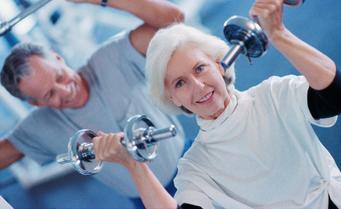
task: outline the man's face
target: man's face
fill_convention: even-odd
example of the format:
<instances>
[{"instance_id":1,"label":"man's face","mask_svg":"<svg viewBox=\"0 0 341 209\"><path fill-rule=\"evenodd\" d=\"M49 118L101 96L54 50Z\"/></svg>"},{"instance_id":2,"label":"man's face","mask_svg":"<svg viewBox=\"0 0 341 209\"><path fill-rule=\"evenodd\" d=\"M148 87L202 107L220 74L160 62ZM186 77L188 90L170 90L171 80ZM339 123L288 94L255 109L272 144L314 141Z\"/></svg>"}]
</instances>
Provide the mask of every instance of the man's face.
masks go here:
<instances>
[{"instance_id":1,"label":"man's face","mask_svg":"<svg viewBox=\"0 0 341 209\"><path fill-rule=\"evenodd\" d=\"M30 67L30 74L26 76L20 81L19 86L20 91L26 96L33 99L29 102L36 106L45 106L55 108L78 108L84 105L87 101L89 94L86 81L78 74L65 65L64 61L58 54L53 54L52 58L48 59L37 56L30 57L28 63Z\"/></svg>"}]
</instances>

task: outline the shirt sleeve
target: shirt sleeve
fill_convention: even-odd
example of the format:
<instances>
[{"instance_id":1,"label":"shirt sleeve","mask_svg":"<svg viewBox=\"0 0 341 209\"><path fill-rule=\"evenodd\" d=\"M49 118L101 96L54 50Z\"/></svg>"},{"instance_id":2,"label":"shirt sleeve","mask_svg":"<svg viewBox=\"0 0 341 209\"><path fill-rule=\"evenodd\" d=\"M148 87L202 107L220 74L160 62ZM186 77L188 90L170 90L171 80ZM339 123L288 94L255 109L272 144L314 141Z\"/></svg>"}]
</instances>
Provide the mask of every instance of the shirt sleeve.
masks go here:
<instances>
[{"instance_id":1,"label":"shirt sleeve","mask_svg":"<svg viewBox=\"0 0 341 209\"><path fill-rule=\"evenodd\" d=\"M185 203L180 206L178 206L178 209L204 209L202 207L193 205L191 204L190 204Z\"/></svg>"},{"instance_id":2,"label":"shirt sleeve","mask_svg":"<svg viewBox=\"0 0 341 209\"><path fill-rule=\"evenodd\" d=\"M260 92L269 103L264 105L274 105L278 113L283 118L290 121L297 121L303 118L299 115L304 115L305 120L312 124L322 127L329 127L333 126L336 122L337 116L319 119L315 119L312 115L308 106L308 93L309 85L305 77L303 76L288 75L283 77L273 76L263 82L252 89L259 89L255 92Z\"/></svg>"},{"instance_id":3,"label":"shirt sleeve","mask_svg":"<svg viewBox=\"0 0 341 209\"><path fill-rule=\"evenodd\" d=\"M101 88L131 88L145 80L144 70L145 62L145 58L135 49L130 41L130 31L124 31L107 40L89 59L87 65L89 69L94 75L97 79L101 81ZM115 82L111 82L113 77L115 78Z\"/></svg>"},{"instance_id":4,"label":"shirt sleeve","mask_svg":"<svg viewBox=\"0 0 341 209\"><path fill-rule=\"evenodd\" d=\"M209 198L203 193L193 188L191 189L187 188L189 189L182 191L176 193L175 198L177 201L178 205L180 205L182 206L186 204L188 205L192 205L200 208L210 209L214 209L214 207Z\"/></svg>"},{"instance_id":5,"label":"shirt sleeve","mask_svg":"<svg viewBox=\"0 0 341 209\"><path fill-rule=\"evenodd\" d=\"M317 119L326 118L330 117L335 116L341 113L341 102L340 98L341 94L341 77L340 73L337 69L336 72L335 77L334 79L330 85L326 88L322 90L314 90L313 88L309 87L308 92L308 103L309 109L313 117L313 118Z\"/></svg>"},{"instance_id":6,"label":"shirt sleeve","mask_svg":"<svg viewBox=\"0 0 341 209\"><path fill-rule=\"evenodd\" d=\"M121 44L122 48L124 48L123 54L127 59L130 62L140 67L140 68L144 68L145 64L145 56L138 51L132 44L130 37L131 32L125 32L121 35L123 36Z\"/></svg>"},{"instance_id":7,"label":"shirt sleeve","mask_svg":"<svg viewBox=\"0 0 341 209\"><path fill-rule=\"evenodd\" d=\"M41 134L39 134L41 129L45 129L37 124L42 124L37 120L37 116L40 114L40 110L35 110L21 122L17 125L15 129L11 132L9 136L6 137L19 151L23 153L28 157L32 159L40 164L44 164L50 162L54 159L52 154L47 147L46 147L40 142L44 141L44 136Z\"/></svg>"}]
</instances>

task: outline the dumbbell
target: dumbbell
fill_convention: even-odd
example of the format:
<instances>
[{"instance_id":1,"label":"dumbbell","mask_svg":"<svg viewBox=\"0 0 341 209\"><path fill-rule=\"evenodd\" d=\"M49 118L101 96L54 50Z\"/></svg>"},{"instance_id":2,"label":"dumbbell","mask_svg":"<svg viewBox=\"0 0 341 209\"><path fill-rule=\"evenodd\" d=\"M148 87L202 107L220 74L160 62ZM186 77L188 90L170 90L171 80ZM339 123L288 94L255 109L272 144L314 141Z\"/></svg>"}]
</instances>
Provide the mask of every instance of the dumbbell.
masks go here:
<instances>
[{"instance_id":1,"label":"dumbbell","mask_svg":"<svg viewBox=\"0 0 341 209\"><path fill-rule=\"evenodd\" d=\"M127 124L124 129L124 137L121 141L122 145L126 148L129 154L136 160L141 162L150 161L157 157L157 149L159 140L167 139L176 135L176 129L173 124L166 128L156 129L151 120L146 115L136 115L128 119ZM93 148L93 138L97 136L96 133L88 129L83 129L76 132L70 139L68 145L68 152L57 156L56 161L60 164L72 164L75 170L84 175L92 175L101 171L103 165L102 161L97 161Z\"/></svg>"},{"instance_id":2,"label":"dumbbell","mask_svg":"<svg viewBox=\"0 0 341 209\"><path fill-rule=\"evenodd\" d=\"M238 16L233 16L224 22L224 35L227 41L231 46L230 50L229 50L221 61L222 66L226 70L233 64L241 52L249 58L256 58L261 56L267 51L268 43L268 39L266 35L262 29L257 22L244 17ZM292 6L298 6L305 2L302 0L286 0L282 3Z\"/></svg>"},{"instance_id":3,"label":"dumbbell","mask_svg":"<svg viewBox=\"0 0 341 209\"><path fill-rule=\"evenodd\" d=\"M305 2L305 0L284 0L284 4L291 6L299 6Z\"/></svg>"}]
</instances>

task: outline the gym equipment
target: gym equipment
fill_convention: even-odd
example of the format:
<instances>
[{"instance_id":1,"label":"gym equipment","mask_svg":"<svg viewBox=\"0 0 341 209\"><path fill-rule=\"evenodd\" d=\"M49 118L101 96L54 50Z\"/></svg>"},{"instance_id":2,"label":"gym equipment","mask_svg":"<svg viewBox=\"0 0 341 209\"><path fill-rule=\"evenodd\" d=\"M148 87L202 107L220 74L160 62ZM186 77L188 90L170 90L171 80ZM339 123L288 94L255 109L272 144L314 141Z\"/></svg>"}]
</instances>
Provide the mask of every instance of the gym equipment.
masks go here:
<instances>
[{"instance_id":1,"label":"gym equipment","mask_svg":"<svg viewBox=\"0 0 341 209\"><path fill-rule=\"evenodd\" d=\"M136 160L141 162L150 161L157 157L157 147L160 140L166 139L176 135L176 129L173 124L166 128L156 129L151 120L144 115L136 115L128 119L127 124L124 129L124 137L121 141L122 145L126 148L130 155ZM72 164L76 171L84 175L92 175L100 172L103 165L102 161L97 161L93 148L92 138L96 137L96 133L88 129L83 129L76 132L70 139L68 145L68 152L57 156L56 161L60 164Z\"/></svg>"},{"instance_id":2,"label":"gym equipment","mask_svg":"<svg viewBox=\"0 0 341 209\"><path fill-rule=\"evenodd\" d=\"M284 0L284 4L286 4L292 6L299 6L305 2L305 0Z\"/></svg>"},{"instance_id":3,"label":"gym equipment","mask_svg":"<svg viewBox=\"0 0 341 209\"><path fill-rule=\"evenodd\" d=\"M231 46L230 50L226 54L222 60L221 63L225 71L233 64L239 55L241 53L247 56L249 60L252 58L256 58L261 56L267 51L268 43L268 39L266 35L260 26L257 22L244 17L238 16L233 16L224 22L224 35L227 41ZM298 6L305 2L302 0L285 0L283 3L292 6Z\"/></svg>"},{"instance_id":4,"label":"gym equipment","mask_svg":"<svg viewBox=\"0 0 341 209\"><path fill-rule=\"evenodd\" d=\"M4 35L6 33L11 30L11 28L25 18L39 9L44 6L52 0L40 0L40 1L30 6L19 13L19 14L9 21L1 22L0 25L0 36Z\"/></svg>"}]
</instances>

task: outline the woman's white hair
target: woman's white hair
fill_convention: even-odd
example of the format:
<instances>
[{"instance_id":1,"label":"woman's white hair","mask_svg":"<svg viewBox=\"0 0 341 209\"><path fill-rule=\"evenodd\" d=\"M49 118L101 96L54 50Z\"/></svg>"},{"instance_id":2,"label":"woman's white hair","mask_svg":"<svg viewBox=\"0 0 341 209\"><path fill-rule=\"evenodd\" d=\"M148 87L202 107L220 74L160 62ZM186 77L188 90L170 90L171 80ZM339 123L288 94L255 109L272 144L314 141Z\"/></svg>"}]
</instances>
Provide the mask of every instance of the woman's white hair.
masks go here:
<instances>
[{"instance_id":1,"label":"woman's white hair","mask_svg":"<svg viewBox=\"0 0 341 209\"><path fill-rule=\"evenodd\" d=\"M176 114L185 113L187 112L177 106L166 96L164 91L165 77L167 66L174 52L180 47L189 44L196 46L199 49L214 60L221 60L229 49L225 42L214 36L206 34L192 27L187 26L183 24L175 24L160 30L155 34L150 43L146 55L146 74L148 86L148 90L152 101L163 111L170 114ZM233 66L226 70L224 77L228 90L230 91L234 89L235 73Z\"/></svg>"}]
</instances>

